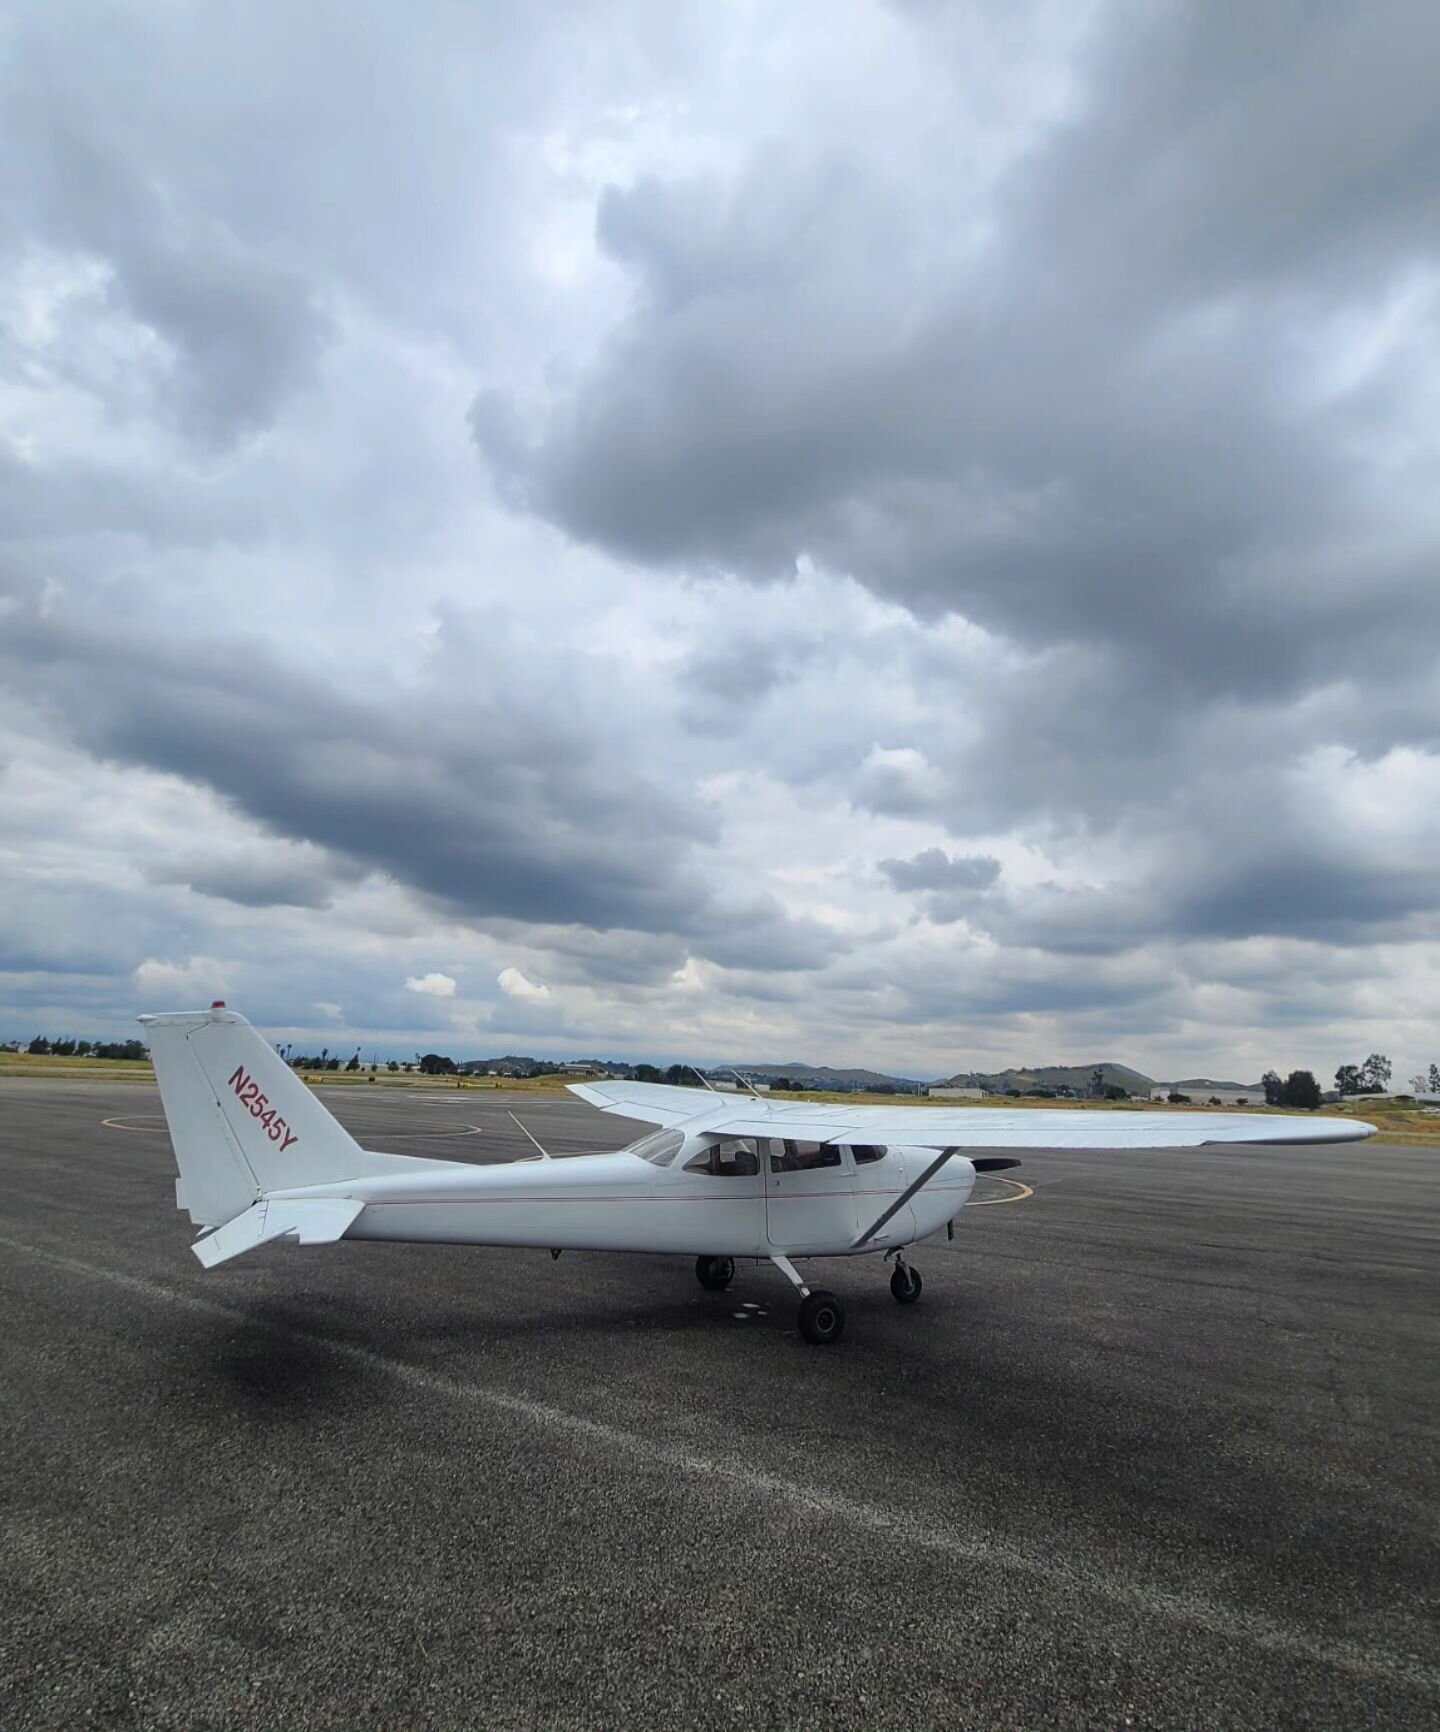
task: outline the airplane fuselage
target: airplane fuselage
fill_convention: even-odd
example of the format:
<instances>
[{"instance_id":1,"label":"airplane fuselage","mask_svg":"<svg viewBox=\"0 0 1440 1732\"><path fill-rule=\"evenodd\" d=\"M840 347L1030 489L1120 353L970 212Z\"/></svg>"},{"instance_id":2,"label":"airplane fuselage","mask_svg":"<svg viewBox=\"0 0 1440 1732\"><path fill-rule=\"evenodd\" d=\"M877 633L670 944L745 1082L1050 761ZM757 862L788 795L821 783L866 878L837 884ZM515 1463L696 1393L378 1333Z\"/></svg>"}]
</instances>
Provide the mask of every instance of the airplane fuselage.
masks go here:
<instances>
[{"instance_id":1,"label":"airplane fuselage","mask_svg":"<svg viewBox=\"0 0 1440 1732\"><path fill-rule=\"evenodd\" d=\"M833 1164L795 1169L778 1139L756 1149L755 1171L692 1171L686 1164L700 1157L715 1139L670 1132L680 1146L670 1164L660 1166L627 1151L592 1156L526 1160L494 1166L417 1162L413 1176L404 1172L270 1193L275 1200L346 1197L362 1200L365 1207L345 1234L348 1239L754 1257L852 1254L912 1244L941 1230L966 1205L976 1173L968 1158L956 1157L861 1248L854 1240L904 1194L935 1156L933 1150L890 1147L859 1162L850 1147L838 1146Z\"/></svg>"}]
</instances>

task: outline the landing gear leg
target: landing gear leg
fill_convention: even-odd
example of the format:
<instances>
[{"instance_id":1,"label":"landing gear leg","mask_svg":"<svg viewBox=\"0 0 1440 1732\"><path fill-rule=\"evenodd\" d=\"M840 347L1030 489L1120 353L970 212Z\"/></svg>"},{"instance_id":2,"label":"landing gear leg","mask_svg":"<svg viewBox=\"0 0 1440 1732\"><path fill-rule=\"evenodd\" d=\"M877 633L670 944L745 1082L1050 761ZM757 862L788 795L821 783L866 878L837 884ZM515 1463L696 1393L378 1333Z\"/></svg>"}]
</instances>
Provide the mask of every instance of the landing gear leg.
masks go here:
<instances>
[{"instance_id":1,"label":"landing gear leg","mask_svg":"<svg viewBox=\"0 0 1440 1732\"><path fill-rule=\"evenodd\" d=\"M845 1320L844 1308L837 1296L826 1290L810 1290L788 1258L773 1253L771 1259L802 1296L797 1316L798 1327L802 1336L813 1344L829 1344L837 1340L843 1332Z\"/></svg>"},{"instance_id":2,"label":"landing gear leg","mask_svg":"<svg viewBox=\"0 0 1440 1732\"><path fill-rule=\"evenodd\" d=\"M735 1272L734 1258L726 1256L701 1256L696 1259L695 1271L698 1282L708 1291L722 1291L728 1288L733 1280Z\"/></svg>"}]
</instances>

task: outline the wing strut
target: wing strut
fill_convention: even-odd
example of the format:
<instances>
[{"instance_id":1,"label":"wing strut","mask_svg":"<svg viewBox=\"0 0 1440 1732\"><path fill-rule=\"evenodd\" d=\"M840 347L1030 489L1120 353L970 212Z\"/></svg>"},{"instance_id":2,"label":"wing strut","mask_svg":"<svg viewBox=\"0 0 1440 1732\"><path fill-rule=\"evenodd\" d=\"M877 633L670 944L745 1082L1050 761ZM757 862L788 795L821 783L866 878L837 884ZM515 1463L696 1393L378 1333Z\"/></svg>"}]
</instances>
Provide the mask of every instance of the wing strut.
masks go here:
<instances>
[{"instance_id":1,"label":"wing strut","mask_svg":"<svg viewBox=\"0 0 1440 1732\"><path fill-rule=\"evenodd\" d=\"M891 1218L910 1202L911 1198L923 1188L958 1151L957 1147L946 1147L914 1182L910 1184L897 1200L888 1207L853 1243L853 1248L858 1249L867 1244Z\"/></svg>"}]
</instances>

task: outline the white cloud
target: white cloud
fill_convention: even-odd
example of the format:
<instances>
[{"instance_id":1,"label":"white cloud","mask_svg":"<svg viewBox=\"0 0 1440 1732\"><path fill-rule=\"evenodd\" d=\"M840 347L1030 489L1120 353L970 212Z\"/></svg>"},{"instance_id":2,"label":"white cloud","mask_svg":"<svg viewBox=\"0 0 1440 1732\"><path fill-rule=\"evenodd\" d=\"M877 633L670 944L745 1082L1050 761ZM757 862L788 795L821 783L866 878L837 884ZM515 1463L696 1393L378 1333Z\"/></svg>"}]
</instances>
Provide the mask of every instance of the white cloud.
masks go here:
<instances>
[{"instance_id":1,"label":"white cloud","mask_svg":"<svg viewBox=\"0 0 1440 1732\"><path fill-rule=\"evenodd\" d=\"M529 980L518 968L509 965L498 974L497 983L507 996L526 1002L537 1003L549 1000L551 996L549 986Z\"/></svg>"},{"instance_id":2,"label":"white cloud","mask_svg":"<svg viewBox=\"0 0 1440 1732\"><path fill-rule=\"evenodd\" d=\"M406 978L405 989L415 993L441 998L454 998L457 988L457 983L455 979L443 973L431 972L422 976Z\"/></svg>"},{"instance_id":3,"label":"white cloud","mask_svg":"<svg viewBox=\"0 0 1440 1732\"><path fill-rule=\"evenodd\" d=\"M135 984L143 995L150 999L161 998L172 1000L176 1009L205 1008L216 998L225 998L229 973L226 965L210 957L196 956L185 962L171 962L148 958L134 970Z\"/></svg>"},{"instance_id":4,"label":"white cloud","mask_svg":"<svg viewBox=\"0 0 1440 1732\"><path fill-rule=\"evenodd\" d=\"M702 992L706 986L706 971L694 956L687 956L683 965L671 975L671 984L674 989L690 994Z\"/></svg>"}]
</instances>

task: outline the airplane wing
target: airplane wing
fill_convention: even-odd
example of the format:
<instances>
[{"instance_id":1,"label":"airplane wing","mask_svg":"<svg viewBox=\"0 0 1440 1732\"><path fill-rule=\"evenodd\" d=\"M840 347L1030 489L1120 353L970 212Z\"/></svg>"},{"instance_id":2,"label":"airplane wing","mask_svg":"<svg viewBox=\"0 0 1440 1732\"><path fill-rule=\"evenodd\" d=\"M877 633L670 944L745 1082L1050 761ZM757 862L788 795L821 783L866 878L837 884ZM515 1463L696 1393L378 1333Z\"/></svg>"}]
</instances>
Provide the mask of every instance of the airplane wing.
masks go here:
<instances>
[{"instance_id":1,"label":"airplane wing","mask_svg":"<svg viewBox=\"0 0 1440 1732\"><path fill-rule=\"evenodd\" d=\"M568 1083L568 1090L603 1111L667 1128L706 1110L716 1097L704 1089L638 1082L617 1079L587 1083Z\"/></svg>"},{"instance_id":2,"label":"airplane wing","mask_svg":"<svg viewBox=\"0 0 1440 1732\"><path fill-rule=\"evenodd\" d=\"M862 1107L855 1109L856 1120L843 1135L831 1135L828 1141L868 1141L926 1146L1069 1149L1189 1148L1215 1144L1296 1144L1358 1141L1374 1134L1376 1127L1356 1120L1253 1113L1188 1113L1103 1109L1051 1110L959 1109Z\"/></svg>"},{"instance_id":3,"label":"airplane wing","mask_svg":"<svg viewBox=\"0 0 1440 1732\"><path fill-rule=\"evenodd\" d=\"M827 1103L775 1102L736 1098L732 1115L709 1117L705 1129L724 1135L789 1138L833 1143L894 1144L933 1148L1058 1149L1186 1148L1214 1144L1310 1144L1358 1141L1375 1134L1375 1126L1352 1119L1254 1113L1160 1112L1118 1108L1092 1110L854 1106ZM570 1085L572 1091L606 1111L667 1126L714 1107L714 1098L689 1089L624 1081Z\"/></svg>"}]
</instances>

